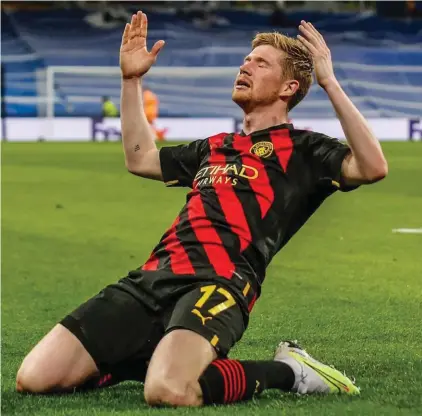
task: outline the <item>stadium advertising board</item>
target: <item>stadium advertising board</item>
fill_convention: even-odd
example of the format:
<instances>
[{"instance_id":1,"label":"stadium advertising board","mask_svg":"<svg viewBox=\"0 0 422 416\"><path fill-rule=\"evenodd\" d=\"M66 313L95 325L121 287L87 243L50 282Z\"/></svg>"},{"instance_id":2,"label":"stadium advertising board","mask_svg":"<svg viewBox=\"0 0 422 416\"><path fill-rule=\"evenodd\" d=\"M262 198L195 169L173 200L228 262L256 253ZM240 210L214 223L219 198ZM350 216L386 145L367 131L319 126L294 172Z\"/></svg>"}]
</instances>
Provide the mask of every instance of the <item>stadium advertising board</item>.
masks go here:
<instances>
[{"instance_id":1,"label":"stadium advertising board","mask_svg":"<svg viewBox=\"0 0 422 416\"><path fill-rule=\"evenodd\" d=\"M404 118L370 118L368 121L374 133L379 140L388 141L422 140L422 119L418 120L412 120ZM290 121L296 129L313 131L325 134L331 137L337 138L341 140L345 138L340 122L334 118L328 119L291 119ZM242 122L238 121L236 125L237 131L241 131L242 126Z\"/></svg>"},{"instance_id":2,"label":"stadium advertising board","mask_svg":"<svg viewBox=\"0 0 422 416\"><path fill-rule=\"evenodd\" d=\"M158 118L154 124L154 128L160 132L160 136L165 140L193 140L209 136L224 131L229 132L233 131L234 121L232 118ZM103 119L92 119L92 130L90 138L97 141L108 141L119 140L121 136L120 120L115 118L107 118Z\"/></svg>"},{"instance_id":3,"label":"stadium advertising board","mask_svg":"<svg viewBox=\"0 0 422 416\"><path fill-rule=\"evenodd\" d=\"M415 140L413 141L421 140L422 142L422 119L410 119L409 122L409 131L408 135L410 140Z\"/></svg>"},{"instance_id":4,"label":"stadium advertising board","mask_svg":"<svg viewBox=\"0 0 422 416\"><path fill-rule=\"evenodd\" d=\"M5 118L4 123L4 130L1 137L9 141L41 141L45 140L52 141L115 141L120 140L121 134L120 118L69 118L65 117L52 119L44 118ZM230 118L158 118L155 123L155 128L159 130L164 140L192 140L209 136L222 131L231 132L234 128L234 119Z\"/></svg>"},{"instance_id":5,"label":"stadium advertising board","mask_svg":"<svg viewBox=\"0 0 422 416\"><path fill-rule=\"evenodd\" d=\"M4 131L5 119L3 118L1 119L0 128L0 140L3 140L5 138L4 135Z\"/></svg>"},{"instance_id":6,"label":"stadium advertising board","mask_svg":"<svg viewBox=\"0 0 422 416\"><path fill-rule=\"evenodd\" d=\"M10 141L88 141L92 140L99 141L120 141L121 133L120 119L108 118L104 119L84 118L7 118L2 120L1 138ZM189 141L210 136L220 132L241 131L241 121L230 118L160 118L156 120L155 127L164 139L169 141L184 140ZM422 119L392 118L372 118L369 122L376 136L382 141L404 141L409 140L422 141ZM344 140L344 135L338 119L329 119L296 119L290 120L296 128L320 132Z\"/></svg>"},{"instance_id":7,"label":"stadium advertising board","mask_svg":"<svg viewBox=\"0 0 422 416\"><path fill-rule=\"evenodd\" d=\"M9 141L55 141L85 141L89 140L91 125L91 119L85 118L55 118L51 119L45 118L6 118L4 128L4 132L5 138Z\"/></svg>"}]
</instances>

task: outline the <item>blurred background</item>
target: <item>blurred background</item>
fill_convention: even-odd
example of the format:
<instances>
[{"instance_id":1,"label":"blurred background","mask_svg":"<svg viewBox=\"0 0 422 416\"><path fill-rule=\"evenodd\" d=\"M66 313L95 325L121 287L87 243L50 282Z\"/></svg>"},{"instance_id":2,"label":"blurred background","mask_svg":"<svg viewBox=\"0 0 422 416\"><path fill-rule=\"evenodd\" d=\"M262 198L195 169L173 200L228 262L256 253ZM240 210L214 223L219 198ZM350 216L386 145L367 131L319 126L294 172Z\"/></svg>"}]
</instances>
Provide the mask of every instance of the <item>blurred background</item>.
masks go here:
<instances>
[{"instance_id":1,"label":"blurred background","mask_svg":"<svg viewBox=\"0 0 422 416\"><path fill-rule=\"evenodd\" d=\"M120 87L118 59L122 30L133 12L141 8L149 17L149 45L160 39L167 41L165 47L147 78L149 117L156 130L158 139L188 139L178 127L177 119L194 118L209 119L209 130L215 132L232 125L238 130L241 111L231 100L231 90L238 67L250 49L250 42L256 32L276 30L295 37L300 19L311 20L323 34L332 52L336 74L347 93L365 116L374 119L375 130L380 129L386 139L421 139L419 119L422 113L422 1L325 1L234 1L90 2L84 1L50 2L2 2L1 26L2 68L2 117L37 118L49 117L51 121L13 119L2 123L2 138L20 139L22 135L61 139L82 139L89 134L98 138L118 139L120 132L118 121L112 121L106 125L98 121L105 117L118 118ZM291 118L302 128L321 129L321 123L328 128L328 134L341 134L333 120L335 115L323 90L315 84L303 102L291 112ZM64 137L62 132L71 124L76 134ZM74 123L61 119L58 128L52 118L73 117ZM191 120L193 138L197 132L195 120ZM21 130L24 123L32 127ZM213 118L221 118L219 125Z\"/></svg>"}]
</instances>

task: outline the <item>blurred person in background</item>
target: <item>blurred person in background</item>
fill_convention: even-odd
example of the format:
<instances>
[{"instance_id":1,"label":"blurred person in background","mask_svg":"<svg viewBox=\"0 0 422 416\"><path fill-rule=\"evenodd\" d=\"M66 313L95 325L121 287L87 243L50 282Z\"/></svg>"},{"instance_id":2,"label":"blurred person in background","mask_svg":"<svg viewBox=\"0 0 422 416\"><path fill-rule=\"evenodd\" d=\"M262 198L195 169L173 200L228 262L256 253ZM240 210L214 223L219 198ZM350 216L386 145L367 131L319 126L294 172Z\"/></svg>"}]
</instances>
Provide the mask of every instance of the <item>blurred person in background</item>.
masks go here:
<instances>
[{"instance_id":1,"label":"blurred person in background","mask_svg":"<svg viewBox=\"0 0 422 416\"><path fill-rule=\"evenodd\" d=\"M144 109L147 120L152 125L158 116L159 102L157 95L154 93L146 86L143 90L143 97Z\"/></svg>"},{"instance_id":2,"label":"blurred person in background","mask_svg":"<svg viewBox=\"0 0 422 416\"><path fill-rule=\"evenodd\" d=\"M111 98L107 96L103 96L102 99L102 116L105 118L114 118L119 116L119 111L116 105L112 102Z\"/></svg>"},{"instance_id":3,"label":"blurred person in background","mask_svg":"<svg viewBox=\"0 0 422 416\"><path fill-rule=\"evenodd\" d=\"M159 113L159 100L156 94L149 89L146 85L143 90L143 98L144 110L146 118L152 129L155 135L157 140L160 141L164 140L164 135L162 130L156 128L155 122L158 117Z\"/></svg>"},{"instance_id":4,"label":"blurred person in background","mask_svg":"<svg viewBox=\"0 0 422 416\"><path fill-rule=\"evenodd\" d=\"M323 37L310 22L301 21L298 38L290 38L279 33L258 33L252 41L252 50L241 64L232 89L232 99L244 112L242 133L221 133L183 145L157 147L145 114L142 92L143 77L150 70L165 42L160 39L147 51L147 16L139 11L124 30L120 52L122 83L121 105L122 139L126 168L134 175L163 182L168 186L182 186L192 188L185 205L144 264L116 283L108 286L68 315L47 334L25 358L17 374L17 391L41 393L103 387L134 378L145 383L144 394L148 405L195 406L230 403L252 399L267 388L304 394L359 394L359 390L345 374L314 359L295 342L282 341L271 360L236 360L227 358L231 348L240 340L248 326L249 314L260 295L267 268L273 258L307 221L325 200L337 191L347 192L382 179L387 175L388 166L379 143L365 119L343 90L334 73L330 52ZM295 129L288 121L288 114L307 94L312 83L313 71L319 85L328 96L340 122L348 145L324 134ZM288 302L280 293L280 302ZM144 217L141 211L137 222Z\"/></svg>"}]
</instances>

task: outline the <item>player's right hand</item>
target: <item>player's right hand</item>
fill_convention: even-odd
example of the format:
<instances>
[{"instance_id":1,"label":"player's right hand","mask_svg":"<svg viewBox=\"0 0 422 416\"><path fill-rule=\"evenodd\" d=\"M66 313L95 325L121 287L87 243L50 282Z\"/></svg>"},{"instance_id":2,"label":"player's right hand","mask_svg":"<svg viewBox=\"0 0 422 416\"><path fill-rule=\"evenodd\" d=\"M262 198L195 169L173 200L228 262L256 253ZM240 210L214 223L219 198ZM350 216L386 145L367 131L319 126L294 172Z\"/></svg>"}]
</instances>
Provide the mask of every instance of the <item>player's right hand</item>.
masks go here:
<instances>
[{"instance_id":1,"label":"player's right hand","mask_svg":"<svg viewBox=\"0 0 422 416\"><path fill-rule=\"evenodd\" d=\"M146 14L139 11L132 16L131 23L126 25L122 38L122 42L120 50L120 66L123 78L127 79L141 77L148 71L155 62L159 52L165 44L164 40L157 41L152 48L151 51L148 51L146 45L148 23Z\"/></svg>"}]
</instances>

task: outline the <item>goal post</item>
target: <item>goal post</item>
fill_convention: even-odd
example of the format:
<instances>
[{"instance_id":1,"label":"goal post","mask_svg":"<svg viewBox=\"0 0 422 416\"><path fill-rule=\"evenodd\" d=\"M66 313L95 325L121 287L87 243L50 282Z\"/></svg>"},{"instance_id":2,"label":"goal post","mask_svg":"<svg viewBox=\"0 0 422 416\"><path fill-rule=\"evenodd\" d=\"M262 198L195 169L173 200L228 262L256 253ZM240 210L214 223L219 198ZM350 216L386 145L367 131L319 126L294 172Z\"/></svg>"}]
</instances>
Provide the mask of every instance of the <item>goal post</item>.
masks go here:
<instances>
[{"instance_id":1,"label":"goal post","mask_svg":"<svg viewBox=\"0 0 422 416\"><path fill-rule=\"evenodd\" d=\"M223 117L242 118L241 109L232 102L231 93L239 67L209 67L153 66L144 79L144 85L158 95L160 103L160 115L177 117ZM340 81L347 94L366 117L419 117L422 107L420 100L422 86L417 84L422 72L422 65L371 65L353 62L338 62L333 65L342 74ZM120 103L121 75L119 66L51 66L46 68L46 103L45 110L47 117L64 116L74 116L97 117L101 115L101 98L108 95L116 105ZM306 99L292 112L292 116L298 118L317 118L336 117L330 101L314 82ZM408 79L409 85L403 85L403 79Z\"/></svg>"}]
</instances>

